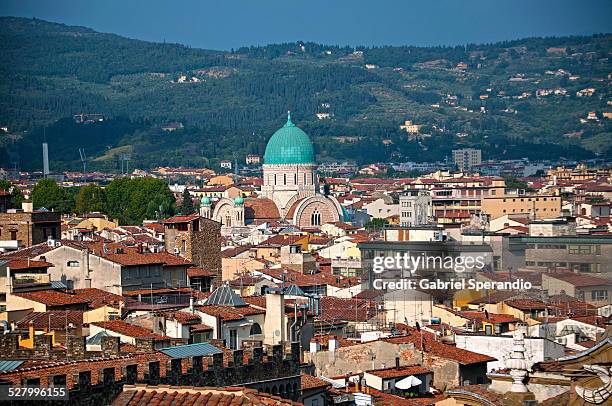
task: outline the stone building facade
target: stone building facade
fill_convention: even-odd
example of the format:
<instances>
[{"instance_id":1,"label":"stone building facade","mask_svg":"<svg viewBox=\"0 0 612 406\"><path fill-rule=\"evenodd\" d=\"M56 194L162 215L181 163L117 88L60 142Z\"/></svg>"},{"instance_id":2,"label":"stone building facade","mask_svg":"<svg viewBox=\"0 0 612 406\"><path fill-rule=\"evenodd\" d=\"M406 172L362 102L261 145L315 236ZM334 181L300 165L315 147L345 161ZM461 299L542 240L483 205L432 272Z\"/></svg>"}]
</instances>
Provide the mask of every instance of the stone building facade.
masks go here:
<instances>
[{"instance_id":1,"label":"stone building facade","mask_svg":"<svg viewBox=\"0 0 612 406\"><path fill-rule=\"evenodd\" d=\"M165 248L168 253L179 255L190 261L196 266L216 274L220 279L221 275L221 247L222 243L221 236L221 223L198 215L190 215L188 216L175 216L164 221L165 229L164 239L165 243Z\"/></svg>"},{"instance_id":2,"label":"stone building facade","mask_svg":"<svg viewBox=\"0 0 612 406\"><path fill-rule=\"evenodd\" d=\"M57 239L61 238L61 217L59 212L41 211L33 211L27 208L29 203L24 203L25 210L10 210L4 213L0 213L0 241L19 241L19 247L26 247L44 242L50 239Z\"/></svg>"}]
</instances>

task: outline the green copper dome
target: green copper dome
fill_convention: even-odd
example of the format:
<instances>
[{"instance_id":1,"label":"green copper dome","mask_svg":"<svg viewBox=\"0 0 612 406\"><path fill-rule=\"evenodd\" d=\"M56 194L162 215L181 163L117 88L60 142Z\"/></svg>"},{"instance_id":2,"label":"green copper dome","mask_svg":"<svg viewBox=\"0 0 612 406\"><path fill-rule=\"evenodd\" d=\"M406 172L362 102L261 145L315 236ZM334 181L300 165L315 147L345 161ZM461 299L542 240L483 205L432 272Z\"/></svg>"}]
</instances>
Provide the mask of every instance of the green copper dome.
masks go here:
<instances>
[{"instance_id":1,"label":"green copper dome","mask_svg":"<svg viewBox=\"0 0 612 406\"><path fill-rule=\"evenodd\" d=\"M237 205L242 205L244 203L244 199L240 196L239 196L234 199L234 203Z\"/></svg>"},{"instance_id":2,"label":"green copper dome","mask_svg":"<svg viewBox=\"0 0 612 406\"><path fill-rule=\"evenodd\" d=\"M265 150L264 159L264 164L315 164L315 155L313 146L307 134L295 125L291 120L290 114L288 114L287 123L281 128L274 133L268 142Z\"/></svg>"},{"instance_id":3,"label":"green copper dome","mask_svg":"<svg viewBox=\"0 0 612 406\"><path fill-rule=\"evenodd\" d=\"M202 198L201 203L203 205L210 205L211 203L211 202L210 198L205 196L205 197Z\"/></svg>"}]
</instances>

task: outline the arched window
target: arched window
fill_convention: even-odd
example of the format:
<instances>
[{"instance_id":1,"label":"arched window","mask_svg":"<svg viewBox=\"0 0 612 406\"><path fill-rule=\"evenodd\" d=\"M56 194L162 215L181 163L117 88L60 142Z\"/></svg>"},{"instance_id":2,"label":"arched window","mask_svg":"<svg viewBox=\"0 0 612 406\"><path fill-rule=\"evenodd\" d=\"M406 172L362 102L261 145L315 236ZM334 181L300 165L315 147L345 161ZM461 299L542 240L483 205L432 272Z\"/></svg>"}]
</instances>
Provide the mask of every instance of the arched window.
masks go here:
<instances>
[{"instance_id":1,"label":"arched window","mask_svg":"<svg viewBox=\"0 0 612 406\"><path fill-rule=\"evenodd\" d=\"M305 172L303 175L303 182L305 186L307 183L306 174Z\"/></svg>"},{"instance_id":2,"label":"arched window","mask_svg":"<svg viewBox=\"0 0 612 406\"><path fill-rule=\"evenodd\" d=\"M283 185L287 185L287 178L286 174L283 174Z\"/></svg>"},{"instance_id":3,"label":"arched window","mask_svg":"<svg viewBox=\"0 0 612 406\"><path fill-rule=\"evenodd\" d=\"M320 213L316 208L311 215L311 225L313 226L317 226L321 225L321 215Z\"/></svg>"},{"instance_id":4,"label":"arched window","mask_svg":"<svg viewBox=\"0 0 612 406\"><path fill-rule=\"evenodd\" d=\"M252 336L262 334L262 331L261 327L258 323L255 323L251 326L250 331L250 336Z\"/></svg>"},{"instance_id":5,"label":"arched window","mask_svg":"<svg viewBox=\"0 0 612 406\"><path fill-rule=\"evenodd\" d=\"M274 175L274 185L278 184L277 183L277 180L276 173Z\"/></svg>"},{"instance_id":6,"label":"arched window","mask_svg":"<svg viewBox=\"0 0 612 406\"><path fill-rule=\"evenodd\" d=\"M294 176L294 185L297 185L297 173L295 173Z\"/></svg>"}]
</instances>

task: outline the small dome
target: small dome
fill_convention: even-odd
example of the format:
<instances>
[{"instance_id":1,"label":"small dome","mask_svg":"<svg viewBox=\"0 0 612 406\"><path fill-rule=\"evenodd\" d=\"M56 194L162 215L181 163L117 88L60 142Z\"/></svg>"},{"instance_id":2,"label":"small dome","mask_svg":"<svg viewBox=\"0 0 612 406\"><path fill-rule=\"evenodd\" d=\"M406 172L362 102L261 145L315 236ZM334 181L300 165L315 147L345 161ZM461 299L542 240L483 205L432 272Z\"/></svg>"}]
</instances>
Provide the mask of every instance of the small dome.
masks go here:
<instances>
[{"instance_id":1,"label":"small dome","mask_svg":"<svg viewBox=\"0 0 612 406\"><path fill-rule=\"evenodd\" d=\"M290 113L288 116L287 123L273 134L267 144L264 155L264 164L315 164L315 155L313 146L308 135L291 121Z\"/></svg>"},{"instance_id":2,"label":"small dome","mask_svg":"<svg viewBox=\"0 0 612 406\"><path fill-rule=\"evenodd\" d=\"M244 199L240 196L239 196L234 199L234 203L237 205L242 205L244 203Z\"/></svg>"},{"instance_id":3,"label":"small dome","mask_svg":"<svg viewBox=\"0 0 612 406\"><path fill-rule=\"evenodd\" d=\"M211 204L211 201L209 197L203 197L201 201L202 206L203 205L206 205L207 206Z\"/></svg>"}]
</instances>

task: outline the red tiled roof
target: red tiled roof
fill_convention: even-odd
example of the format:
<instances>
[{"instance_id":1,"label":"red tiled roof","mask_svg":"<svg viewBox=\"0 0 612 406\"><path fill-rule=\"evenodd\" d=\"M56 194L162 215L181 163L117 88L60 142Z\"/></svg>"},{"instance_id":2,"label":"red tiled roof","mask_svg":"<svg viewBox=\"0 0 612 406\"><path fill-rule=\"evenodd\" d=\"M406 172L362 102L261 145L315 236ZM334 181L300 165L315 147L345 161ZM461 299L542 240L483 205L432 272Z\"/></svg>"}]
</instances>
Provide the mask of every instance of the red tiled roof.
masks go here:
<instances>
[{"instance_id":1,"label":"red tiled roof","mask_svg":"<svg viewBox=\"0 0 612 406\"><path fill-rule=\"evenodd\" d=\"M217 274L211 271L202 269L203 268L195 267L191 267L187 269L187 276L190 278L209 277L213 277L217 276Z\"/></svg>"},{"instance_id":2,"label":"red tiled roof","mask_svg":"<svg viewBox=\"0 0 612 406\"><path fill-rule=\"evenodd\" d=\"M184 311L166 311L164 312L158 312L159 315L169 319L175 320L184 325L196 325L201 323L201 319L199 315Z\"/></svg>"},{"instance_id":3,"label":"red tiled roof","mask_svg":"<svg viewBox=\"0 0 612 406\"><path fill-rule=\"evenodd\" d=\"M301 374L301 387L302 391L314 389L319 388L327 388L331 386L331 384L319 378L312 376L313 375Z\"/></svg>"},{"instance_id":4,"label":"red tiled roof","mask_svg":"<svg viewBox=\"0 0 612 406\"><path fill-rule=\"evenodd\" d=\"M569 272L563 273L551 273L547 274L547 276L566 282L572 285L577 287L581 287L600 286L612 285L612 281L606 279L584 274Z\"/></svg>"},{"instance_id":5,"label":"red tiled roof","mask_svg":"<svg viewBox=\"0 0 612 406\"><path fill-rule=\"evenodd\" d=\"M165 224L181 223L190 222L198 219L201 217L198 215L188 215L184 216L179 215L172 217L165 220L162 222Z\"/></svg>"},{"instance_id":6,"label":"red tiled roof","mask_svg":"<svg viewBox=\"0 0 612 406\"><path fill-rule=\"evenodd\" d=\"M244 200L245 212L245 219L253 219L276 220L280 218L280 214L276 205L271 199L263 198L249 198Z\"/></svg>"},{"instance_id":7,"label":"red tiled roof","mask_svg":"<svg viewBox=\"0 0 612 406\"><path fill-rule=\"evenodd\" d=\"M21 329L27 329L31 323L36 330L63 330L71 324L75 327L79 327L83 325L83 311L76 311L70 310L68 311L58 311L36 312L30 313L16 323L17 327Z\"/></svg>"},{"instance_id":8,"label":"red tiled roof","mask_svg":"<svg viewBox=\"0 0 612 406\"><path fill-rule=\"evenodd\" d=\"M546 304L540 300L528 299L516 299L512 300L508 300L504 302L509 306L521 310L543 310L547 308Z\"/></svg>"},{"instance_id":9,"label":"red tiled roof","mask_svg":"<svg viewBox=\"0 0 612 406\"><path fill-rule=\"evenodd\" d=\"M164 336L154 333L146 328L130 324L122 320L112 320L110 321L103 321L91 323L91 324L114 332L125 336L137 338L153 338L155 341L169 339L169 337Z\"/></svg>"},{"instance_id":10,"label":"red tiled roof","mask_svg":"<svg viewBox=\"0 0 612 406\"><path fill-rule=\"evenodd\" d=\"M234 311L235 308L228 306L206 305L202 305L200 306L196 306L196 309L206 314L228 321L240 320L243 319L243 314L238 312Z\"/></svg>"},{"instance_id":11,"label":"red tiled roof","mask_svg":"<svg viewBox=\"0 0 612 406\"><path fill-rule=\"evenodd\" d=\"M230 258L250 250L253 247L249 245L244 245L246 246L239 246L231 248L228 248L221 251L221 256L224 258Z\"/></svg>"},{"instance_id":12,"label":"red tiled roof","mask_svg":"<svg viewBox=\"0 0 612 406\"><path fill-rule=\"evenodd\" d=\"M23 270L27 269L46 268L53 267L53 264L45 261L39 261L19 259L11 259L8 265L11 270Z\"/></svg>"},{"instance_id":13,"label":"red tiled roof","mask_svg":"<svg viewBox=\"0 0 612 406\"><path fill-rule=\"evenodd\" d=\"M375 308L371 301L348 298L340 298L329 296L323 296L320 300L320 310L319 319L324 320L334 320L357 321L366 321L375 316L376 313Z\"/></svg>"},{"instance_id":14,"label":"red tiled roof","mask_svg":"<svg viewBox=\"0 0 612 406\"><path fill-rule=\"evenodd\" d=\"M84 288L80 289L75 289L72 293L77 297L87 301L92 308L96 308L101 307L105 305L113 305L118 306L119 304L124 302L124 298L122 296L114 294L110 292L105 291L101 289L93 288Z\"/></svg>"},{"instance_id":15,"label":"red tiled roof","mask_svg":"<svg viewBox=\"0 0 612 406\"><path fill-rule=\"evenodd\" d=\"M209 326L205 324L194 324L196 325L191 325L190 330L193 333L198 332L213 331L213 327Z\"/></svg>"},{"instance_id":16,"label":"red tiled roof","mask_svg":"<svg viewBox=\"0 0 612 406\"><path fill-rule=\"evenodd\" d=\"M88 301L80 297L52 290L39 290L41 291L24 292L12 293L16 296L49 306L60 306L82 304L88 304Z\"/></svg>"},{"instance_id":17,"label":"red tiled roof","mask_svg":"<svg viewBox=\"0 0 612 406\"><path fill-rule=\"evenodd\" d=\"M422 350L431 355L455 361L462 365L467 365L486 362L495 361L495 358L439 342L433 333L422 331L422 335L414 328L402 325L402 329L408 334L401 336L393 337L381 339L384 341L398 344L407 343L412 343L418 351Z\"/></svg>"},{"instance_id":18,"label":"red tiled roof","mask_svg":"<svg viewBox=\"0 0 612 406\"><path fill-rule=\"evenodd\" d=\"M219 388L193 387L152 386L148 387L140 385L134 387L125 385L122 393L114 400L113 405L140 406L148 406L156 404L172 405L176 406L185 405L215 405L270 406L296 406L302 404L254 390L238 387Z\"/></svg>"},{"instance_id":19,"label":"red tiled roof","mask_svg":"<svg viewBox=\"0 0 612 406\"><path fill-rule=\"evenodd\" d=\"M375 376L385 379L404 377L412 375L432 373L433 372L429 369L420 365L411 365L407 366L400 366L399 368L395 367L380 369L371 370L365 371L368 373Z\"/></svg>"}]
</instances>

